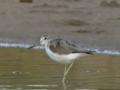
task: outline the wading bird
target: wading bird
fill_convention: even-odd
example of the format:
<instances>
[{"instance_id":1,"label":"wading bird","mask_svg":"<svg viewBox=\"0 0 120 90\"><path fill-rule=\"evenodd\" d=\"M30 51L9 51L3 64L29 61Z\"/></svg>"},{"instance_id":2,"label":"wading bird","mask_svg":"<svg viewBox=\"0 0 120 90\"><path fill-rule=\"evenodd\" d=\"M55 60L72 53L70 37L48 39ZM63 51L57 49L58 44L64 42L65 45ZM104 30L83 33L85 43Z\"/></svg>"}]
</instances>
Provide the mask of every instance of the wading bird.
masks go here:
<instances>
[{"instance_id":1,"label":"wading bird","mask_svg":"<svg viewBox=\"0 0 120 90\"><path fill-rule=\"evenodd\" d=\"M66 77L66 76L70 70L75 60L77 60L81 58L82 57L89 56L87 55L92 55L93 53L92 51L86 50L79 50L77 46L74 44L66 40L65 40L58 38L54 39L50 39L47 35L42 35L44 36L41 36L39 43L41 48L44 50L51 60L52 60L58 63L65 64L64 74L63 77L62 82L65 83ZM32 48L36 46L37 45L34 45L29 48ZM68 67L67 69L67 65L69 65Z\"/></svg>"}]
</instances>

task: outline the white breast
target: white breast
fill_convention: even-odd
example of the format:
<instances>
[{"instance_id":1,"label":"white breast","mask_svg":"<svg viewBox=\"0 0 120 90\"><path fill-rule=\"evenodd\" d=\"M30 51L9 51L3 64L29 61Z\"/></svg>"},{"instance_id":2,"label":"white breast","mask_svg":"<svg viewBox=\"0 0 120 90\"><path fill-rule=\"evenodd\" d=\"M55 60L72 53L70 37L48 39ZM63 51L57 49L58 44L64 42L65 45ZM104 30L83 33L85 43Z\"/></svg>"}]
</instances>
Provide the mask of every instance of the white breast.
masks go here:
<instances>
[{"instance_id":1,"label":"white breast","mask_svg":"<svg viewBox=\"0 0 120 90\"><path fill-rule=\"evenodd\" d=\"M81 57L83 57L87 55L89 54L83 53L70 53L72 52L65 54L62 53L60 54L56 52L53 52L49 47L47 43L45 46L45 50L47 54L50 58L52 60L56 62L64 64L71 63L75 60Z\"/></svg>"},{"instance_id":2,"label":"white breast","mask_svg":"<svg viewBox=\"0 0 120 90\"><path fill-rule=\"evenodd\" d=\"M53 61L64 64L71 63L75 60L79 58L80 57L86 56L88 54L81 53L77 53L63 54L54 53L48 48L46 48L46 52L47 54Z\"/></svg>"}]
</instances>

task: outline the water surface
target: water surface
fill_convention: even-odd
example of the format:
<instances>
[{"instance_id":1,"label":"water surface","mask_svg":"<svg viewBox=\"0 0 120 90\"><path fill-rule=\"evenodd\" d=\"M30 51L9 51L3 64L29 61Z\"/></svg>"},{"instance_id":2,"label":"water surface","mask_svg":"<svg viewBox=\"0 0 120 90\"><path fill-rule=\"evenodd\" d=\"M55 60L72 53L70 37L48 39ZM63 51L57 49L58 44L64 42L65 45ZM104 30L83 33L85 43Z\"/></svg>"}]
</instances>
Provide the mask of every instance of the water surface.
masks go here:
<instances>
[{"instance_id":1,"label":"water surface","mask_svg":"<svg viewBox=\"0 0 120 90\"><path fill-rule=\"evenodd\" d=\"M6 89L4 90L63 90L63 86L61 81L64 69L64 65L58 64L51 61L47 58L46 54L43 53L37 50L18 49L8 48L1 48L0 51L0 89L2 90ZM91 56L89 57L83 58L80 60L75 62L74 65L69 73L67 77L67 81L66 86L67 86L67 90L80 90L84 89L89 90L103 90L109 89L113 90L120 89L120 69L119 71L120 65L120 57L96 56Z\"/></svg>"}]
</instances>

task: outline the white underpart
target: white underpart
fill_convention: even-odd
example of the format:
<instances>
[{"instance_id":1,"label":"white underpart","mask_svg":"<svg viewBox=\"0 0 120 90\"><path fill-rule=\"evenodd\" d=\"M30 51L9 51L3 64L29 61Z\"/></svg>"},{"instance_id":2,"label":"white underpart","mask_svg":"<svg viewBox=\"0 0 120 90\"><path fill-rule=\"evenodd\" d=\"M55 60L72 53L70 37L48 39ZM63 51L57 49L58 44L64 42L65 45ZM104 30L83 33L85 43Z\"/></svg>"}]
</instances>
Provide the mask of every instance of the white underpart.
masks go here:
<instances>
[{"instance_id":1,"label":"white underpart","mask_svg":"<svg viewBox=\"0 0 120 90\"><path fill-rule=\"evenodd\" d=\"M71 63L75 60L80 59L78 58L83 57L87 55L88 54L80 53L72 53L68 54L65 54L67 55L61 54L62 55L57 54L58 58L60 59L58 60L62 60L59 62L64 63Z\"/></svg>"},{"instance_id":2,"label":"white underpart","mask_svg":"<svg viewBox=\"0 0 120 90\"><path fill-rule=\"evenodd\" d=\"M86 56L88 54L82 53L76 53L64 54L60 54L52 52L49 47L48 48L46 44L45 50L47 54L53 61L64 64L68 64L73 62L73 61L78 59L78 58Z\"/></svg>"}]
</instances>

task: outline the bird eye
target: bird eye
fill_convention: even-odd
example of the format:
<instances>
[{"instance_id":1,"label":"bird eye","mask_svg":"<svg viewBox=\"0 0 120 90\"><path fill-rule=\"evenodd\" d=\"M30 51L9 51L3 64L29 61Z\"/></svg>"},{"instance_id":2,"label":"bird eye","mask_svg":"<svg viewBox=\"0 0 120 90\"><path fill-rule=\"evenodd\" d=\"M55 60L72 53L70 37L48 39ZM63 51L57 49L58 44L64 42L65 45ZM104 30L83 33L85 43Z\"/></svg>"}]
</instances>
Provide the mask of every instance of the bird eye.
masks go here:
<instances>
[{"instance_id":1,"label":"bird eye","mask_svg":"<svg viewBox=\"0 0 120 90\"><path fill-rule=\"evenodd\" d=\"M47 38L48 37L43 38L46 40Z\"/></svg>"}]
</instances>

